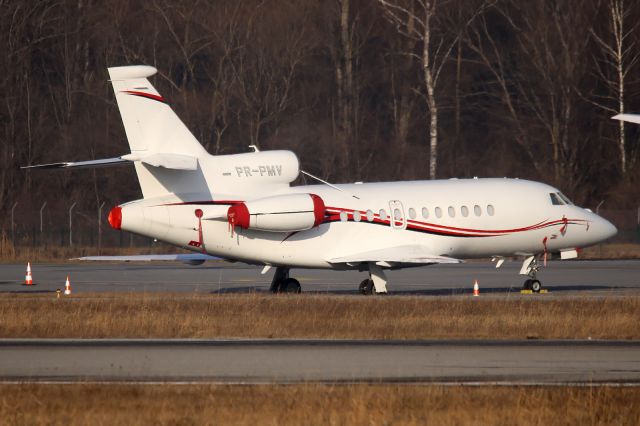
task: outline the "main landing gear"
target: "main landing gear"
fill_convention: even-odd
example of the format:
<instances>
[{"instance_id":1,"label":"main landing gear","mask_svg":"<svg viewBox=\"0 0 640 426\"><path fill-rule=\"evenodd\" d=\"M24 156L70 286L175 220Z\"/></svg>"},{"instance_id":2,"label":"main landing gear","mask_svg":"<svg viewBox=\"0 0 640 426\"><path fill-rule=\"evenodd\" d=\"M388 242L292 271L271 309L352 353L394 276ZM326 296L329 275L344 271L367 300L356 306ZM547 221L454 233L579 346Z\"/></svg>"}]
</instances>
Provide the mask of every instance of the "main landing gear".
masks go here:
<instances>
[{"instance_id":1,"label":"main landing gear","mask_svg":"<svg viewBox=\"0 0 640 426\"><path fill-rule=\"evenodd\" d=\"M387 279L384 273L380 267L371 261L368 265L369 273L369 278L362 281L359 286L359 292L364 295L381 294L387 293L386 285Z\"/></svg>"},{"instance_id":2,"label":"main landing gear","mask_svg":"<svg viewBox=\"0 0 640 426\"><path fill-rule=\"evenodd\" d=\"M529 278L524 282L523 286L523 290L529 290L535 293L539 293L542 289L542 284L537 278L536 280L536 275L541 266L536 256L529 256L524 260L523 265L520 271L520 275L527 275Z\"/></svg>"},{"instance_id":3,"label":"main landing gear","mask_svg":"<svg viewBox=\"0 0 640 426\"><path fill-rule=\"evenodd\" d=\"M274 293L301 293L301 286L298 280L289 277L289 272L290 268L286 267L277 267L270 287L270 291Z\"/></svg>"}]
</instances>

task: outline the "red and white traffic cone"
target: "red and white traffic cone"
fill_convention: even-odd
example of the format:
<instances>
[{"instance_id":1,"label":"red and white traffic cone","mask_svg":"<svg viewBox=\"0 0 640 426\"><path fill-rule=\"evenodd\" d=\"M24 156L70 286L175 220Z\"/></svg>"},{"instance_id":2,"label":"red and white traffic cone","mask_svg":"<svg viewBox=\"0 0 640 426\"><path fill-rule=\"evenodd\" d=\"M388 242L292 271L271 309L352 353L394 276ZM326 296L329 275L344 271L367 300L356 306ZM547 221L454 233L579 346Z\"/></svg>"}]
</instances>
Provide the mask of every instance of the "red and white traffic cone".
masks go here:
<instances>
[{"instance_id":1,"label":"red and white traffic cone","mask_svg":"<svg viewBox=\"0 0 640 426\"><path fill-rule=\"evenodd\" d=\"M33 280L32 273L30 265L30 262L28 262L25 279L25 281L24 285L30 286L33 285Z\"/></svg>"},{"instance_id":2,"label":"red and white traffic cone","mask_svg":"<svg viewBox=\"0 0 640 426\"><path fill-rule=\"evenodd\" d=\"M479 285L477 280L474 281L473 290L473 296L479 296L480 292L479 289Z\"/></svg>"},{"instance_id":3,"label":"red and white traffic cone","mask_svg":"<svg viewBox=\"0 0 640 426\"><path fill-rule=\"evenodd\" d=\"M69 278L69 277L67 274L65 285L65 289L64 294L67 295L71 295L72 289L71 291L71 286Z\"/></svg>"}]
</instances>

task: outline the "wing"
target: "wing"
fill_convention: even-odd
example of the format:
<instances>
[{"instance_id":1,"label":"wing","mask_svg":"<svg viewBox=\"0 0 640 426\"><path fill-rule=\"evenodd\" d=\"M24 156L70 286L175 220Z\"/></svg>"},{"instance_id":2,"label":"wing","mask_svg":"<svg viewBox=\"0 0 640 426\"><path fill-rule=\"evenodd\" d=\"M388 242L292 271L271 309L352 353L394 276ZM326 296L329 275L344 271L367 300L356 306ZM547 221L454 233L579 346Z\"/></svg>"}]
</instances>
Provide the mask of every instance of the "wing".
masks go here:
<instances>
[{"instance_id":1,"label":"wing","mask_svg":"<svg viewBox=\"0 0 640 426\"><path fill-rule=\"evenodd\" d=\"M612 119L628 122L639 124L640 124L640 114L619 114L617 115L612 117Z\"/></svg>"},{"instance_id":2,"label":"wing","mask_svg":"<svg viewBox=\"0 0 640 426\"><path fill-rule=\"evenodd\" d=\"M404 264L415 266L422 265L463 263L461 260L449 257L436 255L429 253L428 249L422 246L416 245L405 245L369 251L358 252L327 259L329 263L336 264L343 263L353 265L353 264L374 262L380 266L387 267L392 267Z\"/></svg>"},{"instance_id":3,"label":"wing","mask_svg":"<svg viewBox=\"0 0 640 426\"><path fill-rule=\"evenodd\" d=\"M204 254L195 253L193 254L173 254L151 255L140 255L118 256L88 256L75 259L73 260L92 261L108 261L117 262L166 261L178 261L194 265L198 265L204 263L204 261L213 260L219 260L220 258Z\"/></svg>"}]
</instances>

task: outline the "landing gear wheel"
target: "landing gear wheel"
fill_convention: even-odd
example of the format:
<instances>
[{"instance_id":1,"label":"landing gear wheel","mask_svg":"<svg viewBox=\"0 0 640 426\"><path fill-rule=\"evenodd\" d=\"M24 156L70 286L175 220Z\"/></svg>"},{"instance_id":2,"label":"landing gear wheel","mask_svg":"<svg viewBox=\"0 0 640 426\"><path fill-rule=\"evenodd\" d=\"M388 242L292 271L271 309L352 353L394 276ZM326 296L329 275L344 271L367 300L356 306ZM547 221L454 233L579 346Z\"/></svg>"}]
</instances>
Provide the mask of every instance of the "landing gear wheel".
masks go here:
<instances>
[{"instance_id":1,"label":"landing gear wheel","mask_svg":"<svg viewBox=\"0 0 640 426\"><path fill-rule=\"evenodd\" d=\"M538 293L541 291L542 287L542 285L540 281L538 280L531 280L530 284L530 288L534 293Z\"/></svg>"},{"instance_id":2,"label":"landing gear wheel","mask_svg":"<svg viewBox=\"0 0 640 426\"><path fill-rule=\"evenodd\" d=\"M292 278L288 278L279 283L277 291L279 293L301 293L301 287L299 281Z\"/></svg>"},{"instance_id":3,"label":"landing gear wheel","mask_svg":"<svg viewBox=\"0 0 640 426\"><path fill-rule=\"evenodd\" d=\"M524 282L522 290L532 290L531 285L531 284L533 280L529 279L528 279Z\"/></svg>"},{"instance_id":4,"label":"landing gear wheel","mask_svg":"<svg viewBox=\"0 0 640 426\"><path fill-rule=\"evenodd\" d=\"M372 295L374 291L374 287L373 280L369 279L365 279L360 283L359 288L360 293L364 295Z\"/></svg>"}]
</instances>

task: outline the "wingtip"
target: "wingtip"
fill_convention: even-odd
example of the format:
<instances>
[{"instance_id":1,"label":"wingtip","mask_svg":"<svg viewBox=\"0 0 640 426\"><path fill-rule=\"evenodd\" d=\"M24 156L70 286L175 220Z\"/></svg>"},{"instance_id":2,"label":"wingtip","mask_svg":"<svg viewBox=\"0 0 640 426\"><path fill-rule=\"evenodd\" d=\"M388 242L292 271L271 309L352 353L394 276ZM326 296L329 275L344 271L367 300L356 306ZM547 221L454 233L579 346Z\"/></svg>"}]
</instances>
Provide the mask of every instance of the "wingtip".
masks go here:
<instances>
[{"instance_id":1,"label":"wingtip","mask_svg":"<svg viewBox=\"0 0 640 426\"><path fill-rule=\"evenodd\" d=\"M610 118L612 119L627 122L638 124L640 124L640 114L632 114L625 113L621 114L618 114Z\"/></svg>"}]
</instances>

